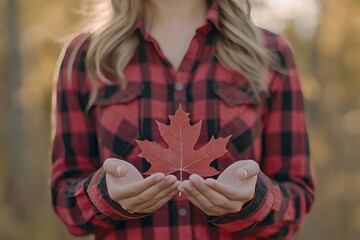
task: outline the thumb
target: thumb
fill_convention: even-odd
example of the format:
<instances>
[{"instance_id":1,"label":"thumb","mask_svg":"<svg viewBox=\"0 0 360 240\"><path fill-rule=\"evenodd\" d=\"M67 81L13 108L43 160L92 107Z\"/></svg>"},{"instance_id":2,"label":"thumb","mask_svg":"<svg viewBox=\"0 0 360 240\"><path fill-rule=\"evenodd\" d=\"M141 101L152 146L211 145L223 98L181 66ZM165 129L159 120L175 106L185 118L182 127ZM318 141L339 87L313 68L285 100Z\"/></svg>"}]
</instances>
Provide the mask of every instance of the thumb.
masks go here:
<instances>
[{"instance_id":1,"label":"thumb","mask_svg":"<svg viewBox=\"0 0 360 240\"><path fill-rule=\"evenodd\" d=\"M105 172L110 174L115 177L125 177L128 172L128 167L123 164L121 160L114 158L109 158L107 159L106 159L103 165L103 168Z\"/></svg>"},{"instance_id":2,"label":"thumb","mask_svg":"<svg viewBox=\"0 0 360 240\"><path fill-rule=\"evenodd\" d=\"M240 167L236 170L236 175L239 179L244 181L245 180L254 176L256 176L259 174L260 170L259 166L255 161L251 160L244 160L246 161L242 161L244 165Z\"/></svg>"}]
</instances>

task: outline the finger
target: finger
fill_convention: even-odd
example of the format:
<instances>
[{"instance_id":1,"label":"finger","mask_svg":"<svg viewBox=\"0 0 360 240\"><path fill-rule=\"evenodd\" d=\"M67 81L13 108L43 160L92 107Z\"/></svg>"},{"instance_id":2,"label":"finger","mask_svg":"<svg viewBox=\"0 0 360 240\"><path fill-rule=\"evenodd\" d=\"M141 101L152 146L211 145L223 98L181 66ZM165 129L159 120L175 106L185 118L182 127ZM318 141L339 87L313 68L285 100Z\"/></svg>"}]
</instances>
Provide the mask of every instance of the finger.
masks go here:
<instances>
[{"instance_id":1,"label":"finger","mask_svg":"<svg viewBox=\"0 0 360 240\"><path fill-rule=\"evenodd\" d=\"M214 179L210 178L209 178L205 180L205 184L212 189L217 192L223 195L229 199L233 201L237 201L243 199L244 197L240 190L236 188L222 183Z\"/></svg>"},{"instance_id":2,"label":"finger","mask_svg":"<svg viewBox=\"0 0 360 240\"><path fill-rule=\"evenodd\" d=\"M178 192L177 189L171 192L166 196L162 198L162 199L158 201L150 207L148 209L142 210L145 211L145 213L152 213L159 209L160 208L172 199L177 193Z\"/></svg>"},{"instance_id":3,"label":"finger","mask_svg":"<svg viewBox=\"0 0 360 240\"><path fill-rule=\"evenodd\" d=\"M248 171L245 169L240 168L236 170L236 174L237 178L239 178L241 180L246 180L248 176Z\"/></svg>"},{"instance_id":4,"label":"finger","mask_svg":"<svg viewBox=\"0 0 360 240\"><path fill-rule=\"evenodd\" d=\"M150 188L154 185L158 183L163 181L165 179L165 175L161 173L156 173L142 180L132 183L118 186L116 190L116 197L119 199L124 199L136 196L140 194Z\"/></svg>"},{"instance_id":5,"label":"finger","mask_svg":"<svg viewBox=\"0 0 360 240\"><path fill-rule=\"evenodd\" d=\"M222 213L219 209L216 209L216 207L209 208L205 206L204 205L204 204L199 202L196 197L193 196L191 192L182 187L180 187L181 190L183 194L187 197L189 201L197 207L206 214L210 216L223 215L226 213ZM215 211L218 210L217 212Z\"/></svg>"},{"instance_id":6,"label":"finger","mask_svg":"<svg viewBox=\"0 0 360 240\"><path fill-rule=\"evenodd\" d=\"M158 198L164 195L164 191L174 190L178 188L179 183L174 175L169 175L165 177L164 180L154 185L147 189L138 196L137 197L146 199L146 200L154 198Z\"/></svg>"},{"instance_id":7,"label":"finger","mask_svg":"<svg viewBox=\"0 0 360 240\"><path fill-rule=\"evenodd\" d=\"M147 212L151 211L155 208L156 211L158 205L160 204L159 208L160 207L165 203L167 202L177 194L178 190L177 189L178 185L179 184L175 183L169 187L155 196L155 197L138 205L134 207L134 211L137 212Z\"/></svg>"},{"instance_id":8,"label":"finger","mask_svg":"<svg viewBox=\"0 0 360 240\"><path fill-rule=\"evenodd\" d=\"M177 178L173 175L169 175L162 181L150 187L138 195L125 199L122 201L124 205L126 205L130 208L137 208L141 205L146 206L142 208L146 208L150 205L154 204L154 199L158 200L166 196L171 192L175 190L177 190L179 184L176 179Z\"/></svg>"},{"instance_id":9,"label":"finger","mask_svg":"<svg viewBox=\"0 0 360 240\"><path fill-rule=\"evenodd\" d=\"M208 215L211 216L215 214L212 211L212 210L206 208L201 204L188 192L186 191L188 190L182 189L181 191L188 199L188 200L202 211Z\"/></svg>"},{"instance_id":10,"label":"finger","mask_svg":"<svg viewBox=\"0 0 360 240\"><path fill-rule=\"evenodd\" d=\"M126 175L128 171L128 167L124 164L122 163L124 162L123 160L112 158L110 158L104 161L103 167L104 171L110 174L115 177L122 177Z\"/></svg>"},{"instance_id":11,"label":"finger","mask_svg":"<svg viewBox=\"0 0 360 240\"><path fill-rule=\"evenodd\" d=\"M204 196L214 205L224 209L233 211L234 207L234 203L231 202L226 196L219 192L211 188L206 185L204 180L199 176L195 174L192 174L189 179L196 189Z\"/></svg>"},{"instance_id":12,"label":"finger","mask_svg":"<svg viewBox=\"0 0 360 240\"><path fill-rule=\"evenodd\" d=\"M204 212L221 213L225 211L226 210L222 208L213 204L209 199L200 192L197 189L192 183L190 180L185 180L187 181L184 181L181 187L186 193L187 196L189 200L195 204L196 201L197 203L199 208L203 210Z\"/></svg>"},{"instance_id":13,"label":"finger","mask_svg":"<svg viewBox=\"0 0 360 240\"><path fill-rule=\"evenodd\" d=\"M241 180L245 180L258 175L260 171L259 165L254 161L252 160L247 160L245 161L241 161L245 164L244 165L236 170L236 176Z\"/></svg>"}]
</instances>

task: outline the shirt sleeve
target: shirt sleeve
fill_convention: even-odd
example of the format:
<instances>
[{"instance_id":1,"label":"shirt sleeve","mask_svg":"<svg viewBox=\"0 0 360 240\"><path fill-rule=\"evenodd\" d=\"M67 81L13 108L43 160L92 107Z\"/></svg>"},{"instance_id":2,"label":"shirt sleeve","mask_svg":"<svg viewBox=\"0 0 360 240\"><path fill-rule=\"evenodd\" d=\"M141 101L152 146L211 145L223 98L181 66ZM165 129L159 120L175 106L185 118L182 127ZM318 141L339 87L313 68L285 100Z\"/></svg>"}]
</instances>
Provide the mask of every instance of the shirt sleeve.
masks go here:
<instances>
[{"instance_id":1,"label":"shirt sleeve","mask_svg":"<svg viewBox=\"0 0 360 240\"><path fill-rule=\"evenodd\" d=\"M314 181L309 151L309 145L303 105L303 99L298 72L296 68L292 51L288 43L278 35L275 40L277 47L277 53L281 62L287 73L274 73L269 86L269 93L264 111L262 140L263 144L263 151L260 166L261 171L259 175L254 198L239 212L218 217L207 217L210 222L228 231L246 235L251 235L259 238L274 239L291 239L301 224L305 215L310 209L314 201Z\"/></svg>"},{"instance_id":2,"label":"shirt sleeve","mask_svg":"<svg viewBox=\"0 0 360 240\"><path fill-rule=\"evenodd\" d=\"M134 219L145 216L138 214L131 214L122 209L120 205L109 197L107 190L104 171L101 166L98 149L96 131L92 110L86 111L88 95L84 92L85 80L85 72L84 67L85 51L80 46L83 42L85 36L81 35L73 40L67 48L61 62L54 87L53 128L53 135L51 181L52 203L54 210L59 217L67 226L72 234L77 235L84 235L107 229L112 229L118 221ZM74 64L69 64L70 59L75 57Z\"/></svg>"}]
</instances>

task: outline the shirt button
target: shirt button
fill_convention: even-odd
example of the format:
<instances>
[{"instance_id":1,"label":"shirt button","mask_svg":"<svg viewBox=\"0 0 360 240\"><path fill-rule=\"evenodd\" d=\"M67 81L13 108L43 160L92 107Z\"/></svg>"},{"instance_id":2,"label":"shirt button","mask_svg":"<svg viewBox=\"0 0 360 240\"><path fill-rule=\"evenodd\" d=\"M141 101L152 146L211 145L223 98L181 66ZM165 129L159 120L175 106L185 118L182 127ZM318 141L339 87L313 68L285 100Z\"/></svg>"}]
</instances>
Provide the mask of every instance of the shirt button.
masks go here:
<instances>
[{"instance_id":1,"label":"shirt button","mask_svg":"<svg viewBox=\"0 0 360 240\"><path fill-rule=\"evenodd\" d=\"M179 82L177 83L176 83L174 87L176 91L179 91L177 92L182 91L184 90L184 84Z\"/></svg>"},{"instance_id":2,"label":"shirt button","mask_svg":"<svg viewBox=\"0 0 360 240\"><path fill-rule=\"evenodd\" d=\"M187 215L187 210L185 208L181 208L178 210L178 214L183 217Z\"/></svg>"}]
</instances>

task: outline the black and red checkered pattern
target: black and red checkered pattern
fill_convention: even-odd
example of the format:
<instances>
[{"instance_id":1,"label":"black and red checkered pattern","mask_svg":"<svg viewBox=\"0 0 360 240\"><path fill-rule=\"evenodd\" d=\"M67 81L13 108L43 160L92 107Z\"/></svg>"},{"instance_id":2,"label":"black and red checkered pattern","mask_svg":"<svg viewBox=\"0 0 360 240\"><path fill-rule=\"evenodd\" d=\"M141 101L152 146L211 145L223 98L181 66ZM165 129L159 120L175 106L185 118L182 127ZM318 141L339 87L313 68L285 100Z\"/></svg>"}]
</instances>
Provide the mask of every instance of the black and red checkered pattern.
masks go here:
<instances>
[{"instance_id":1,"label":"black and red checkered pattern","mask_svg":"<svg viewBox=\"0 0 360 240\"><path fill-rule=\"evenodd\" d=\"M86 40L77 52L75 62L71 69L72 81L68 79L69 57L84 35L77 36L69 45L63 58L56 87L55 129L52 156L53 160L51 183L53 207L60 218L75 235L94 234L95 239L113 240L118 239L144 240L159 239L205 240L210 239L290 239L311 207L314 199L314 187L300 83L292 52L287 42L280 36L263 31L266 47L277 55L287 74L277 72L272 69L269 73L269 92L257 100L246 79L239 74L231 71L221 64L214 55L216 36L221 35L217 7L214 3L209 11L206 23L198 29L178 71L174 70L161 51L155 40L145 32L141 21L135 26L141 40L139 48L124 72L129 86L123 90L118 87L116 77L111 78L114 84L108 85L100 83L97 98L89 112L85 111L91 88L84 62L90 39ZM149 164L139 157L140 150L134 139L146 139L164 143L157 129L156 120L168 124L168 115L173 115L180 103L190 115L193 124L203 119L201 135L196 147L204 145L213 134L217 137L232 135L226 154L212 163L220 172L235 161L249 159L257 160L261 169L254 199L239 212L218 217L207 216L182 196L178 196L151 215L129 214L108 196L102 163L109 157L121 158L130 162L142 172L148 171Z\"/></svg>"}]
</instances>

